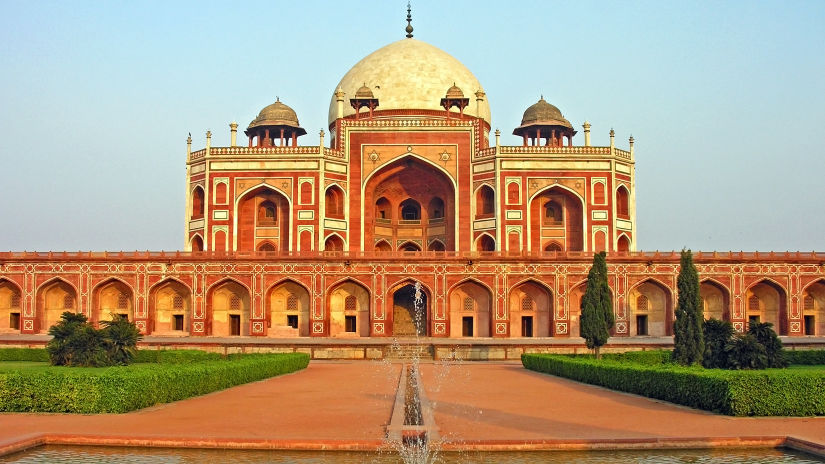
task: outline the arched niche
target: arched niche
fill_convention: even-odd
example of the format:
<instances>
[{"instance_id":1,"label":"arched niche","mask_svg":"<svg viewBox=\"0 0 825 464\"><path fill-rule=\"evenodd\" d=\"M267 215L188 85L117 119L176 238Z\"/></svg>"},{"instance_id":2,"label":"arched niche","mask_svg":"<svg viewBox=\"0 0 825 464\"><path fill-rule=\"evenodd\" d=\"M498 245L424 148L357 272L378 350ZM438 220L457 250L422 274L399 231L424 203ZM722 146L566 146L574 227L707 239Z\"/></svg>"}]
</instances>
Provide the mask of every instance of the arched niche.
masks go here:
<instances>
[{"instance_id":1,"label":"arched niche","mask_svg":"<svg viewBox=\"0 0 825 464\"><path fill-rule=\"evenodd\" d=\"M330 324L330 336L337 337L368 337L370 333L370 293L365 287L351 280L348 280L338 284L328 292L328 301Z\"/></svg>"},{"instance_id":2,"label":"arched niche","mask_svg":"<svg viewBox=\"0 0 825 464\"><path fill-rule=\"evenodd\" d=\"M14 283L6 279L0 279L0 334L5 333L20 333L22 326L22 295L19 287Z\"/></svg>"},{"instance_id":3,"label":"arched niche","mask_svg":"<svg viewBox=\"0 0 825 464\"><path fill-rule=\"evenodd\" d=\"M719 320L730 321L730 292L722 285L712 280L705 280L700 283L700 295L703 307L703 315L706 320L711 318Z\"/></svg>"},{"instance_id":4,"label":"arched niche","mask_svg":"<svg viewBox=\"0 0 825 464\"><path fill-rule=\"evenodd\" d=\"M344 251L344 242L342 238L336 234L332 234L326 238L324 250L330 252L340 252Z\"/></svg>"},{"instance_id":5,"label":"arched niche","mask_svg":"<svg viewBox=\"0 0 825 464\"><path fill-rule=\"evenodd\" d=\"M630 336L647 336L662 337L672 334L672 321L673 315L672 298L669 289L656 280L649 279L633 287L628 294L627 303L629 307L627 312L629 321Z\"/></svg>"},{"instance_id":6,"label":"arched niche","mask_svg":"<svg viewBox=\"0 0 825 464\"><path fill-rule=\"evenodd\" d=\"M553 309L552 296L549 290L544 286L532 281L527 281L516 286L509 292L508 305L510 320L510 333L512 337L548 337L553 335Z\"/></svg>"},{"instance_id":7,"label":"arched niche","mask_svg":"<svg viewBox=\"0 0 825 464\"><path fill-rule=\"evenodd\" d=\"M487 234L481 234L476 240L476 250L479 251L491 252L496 251L496 244L494 238Z\"/></svg>"},{"instance_id":8,"label":"arched niche","mask_svg":"<svg viewBox=\"0 0 825 464\"><path fill-rule=\"evenodd\" d=\"M179 281L172 279L168 279L157 284L150 290L149 301L151 324L151 331L152 335L186 336L190 333L192 300L189 288Z\"/></svg>"},{"instance_id":9,"label":"arched niche","mask_svg":"<svg viewBox=\"0 0 825 464\"><path fill-rule=\"evenodd\" d=\"M765 279L753 285L747 289L745 302L747 318L747 322L767 322L772 323L775 331L781 335L787 335L787 294L784 288L774 281Z\"/></svg>"},{"instance_id":10,"label":"arched niche","mask_svg":"<svg viewBox=\"0 0 825 464\"><path fill-rule=\"evenodd\" d=\"M626 253L630 251L630 241L629 239L626 235L622 235L618 238L617 243L617 251L618 251L622 253Z\"/></svg>"},{"instance_id":11,"label":"arched niche","mask_svg":"<svg viewBox=\"0 0 825 464\"><path fill-rule=\"evenodd\" d=\"M492 333L491 327L492 319L492 294L487 288L474 281L467 281L451 289L448 297L450 318L450 337L490 337Z\"/></svg>"},{"instance_id":12,"label":"arched niche","mask_svg":"<svg viewBox=\"0 0 825 464\"><path fill-rule=\"evenodd\" d=\"M278 336L281 332L286 333L291 331L302 337L310 337L310 306L311 302L309 292L301 285L293 281L288 280L271 288L266 299L271 329L267 335L272 336ZM286 332L278 329L279 328L287 328Z\"/></svg>"},{"instance_id":13,"label":"arched niche","mask_svg":"<svg viewBox=\"0 0 825 464\"><path fill-rule=\"evenodd\" d=\"M277 250L288 250L290 229L291 225L289 212L290 208L288 199L280 192L267 186L260 186L244 194L238 201L236 226L237 230L237 250L242 251L250 251L257 250L261 242L268 242L273 243Z\"/></svg>"},{"instance_id":14,"label":"arched niche","mask_svg":"<svg viewBox=\"0 0 825 464\"><path fill-rule=\"evenodd\" d=\"M79 312L78 307L77 293L74 287L59 278L46 283L38 290L36 299L37 309L37 317L39 325L40 333L47 333L51 326L60 321L62 313L67 311L74 313Z\"/></svg>"},{"instance_id":15,"label":"arched niche","mask_svg":"<svg viewBox=\"0 0 825 464\"><path fill-rule=\"evenodd\" d=\"M344 191L338 185L332 185L325 191L325 213L326 217L340 219L344 219L345 213L344 201L345 197Z\"/></svg>"},{"instance_id":16,"label":"arched niche","mask_svg":"<svg viewBox=\"0 0 825 464\"><path fill-rule=\"evenodd\" d=\"M430 322L429 299L426 289L422 286L417 291L414 283L408 282L397 285L391 290L392 300L392 317L393 325L392 332L393 336L400 337L429 336Z\"/></svg>"},{"instance_id":17,"label":"arched niche","mask_svg":"<svg viewBox=\"0 0 825 464\"><path fill-rule=\"evenodd\" d=\"M441 168L413 156L406 156L382 167L368 178L364 187L364 243L368 244L383 239L393 244L409 241L416 241L425 245L435 238L441 240L447 250L454 250L456 237L456 218L455 191L453 182Z\"/></svg>"},{"instance_id":18,"label":"arched niche","mask_svg":"<svg viewBox=\"0 0 825 464\"><path fill-rule=\"evenodd\" d=\"M191 216L190 214L192 220L200 219L204 217L205 200L204 189L200 186L196 186L192 191Z\"/></svg>"},{"instance_id":19,"label":"arched niche","mask_svg":"<svg viewBox=\"0 0 825 464\"><path fill-rule=\"evenodd\" d=\"M629 219L630 210L629 205L629 199L630 195L628 190L625 186L621 185L616 189L616 213L619 218L624 219Z\"/></svg>"},{"instance_id":20,"label":"arched niche","mask_svg":"<svg viewBox=\"0 0 825 464\"><path fill-rule=\"evenodd\" d=\"M803 322L802 331L804 335L813 335L818 336L825 335L825 279L821 279L807 286L803 291L802 306Z\"/></svg>"},{"instance_id":21,"label":"arched niche","mask_svg":"<svg viewBox=\"0 0 825 464\"><path fill-rule=\"evenodd\" d=\"M204 250L204 246L202 237L198 235L194 235L196 236L193 236L190 242L190 247L191 251L195 252L199 252Z\"/></svg>"},{"instance_id":22,"label":"arched niche","mask_svg":"<svg viewBox=\"0 0 825 464\"><path fill-rule=\"evenodd\" d=\"M420 245L417 243L412 241L408 241L401 244L398 249L399 251L408 252L418 252L422 251Z\"/></svg>"},{"instance_id":23,"label":"arched niche","mask_svg":"<svg viewBox=\"0 0 825 464\"><path fill-rule=\"evenodd\" d=\"M248 336L250 332L251 301L249 292L246 287L233 280L226 280L210 288L207 295L208 312L211 318L211 330L210 335L222 337L235 336Z\"/></svg>"},{"instance_id":24,"label":"arched niche","mask_svg":"<svg viewBox=\"0 0 825 464\"><path fill-rule=\"evenodd\" d=\"M392 251L392 246L385 240L379 240L375 245L375 250L379 252L388 252Z\"/></svg>"},{"instance_id":25,"label":"arched niche","mask_svg":"<svg viewBox=\"0 0 825 464\"><path fill-rule=\"evenodd\" d=\"M582 199L569 190L560 186L555 186L544 190L533 198L530 203L530 237L532 249L543 250L552 242L560 243L564 251L584 251L583 206Z\"/></svg>"},{"instance_id":26,"label":"arched niche","mask_svg":"<svg viewBox=\"0 0 825 464\"><path fill-rule=\"evenodd\" d=\"M102 321L106 321L113 320L118 317L134 323L134 296L131 288L122 281L115 279L110 279L99 284L93 292L92 301L92 315L91 320L94 324L98 324Z\"/></svg>"},{"instance_id":27,"label":"arched niche","mask_svg":"<svg viewBox=\"0 0 825 464\"><path fill-rule=\"evenodd\" d=\"M494 218L496 202L495 191L489 186L485 184L480 187L476 192L476 219Z\"/></svg>"}]
</instances>

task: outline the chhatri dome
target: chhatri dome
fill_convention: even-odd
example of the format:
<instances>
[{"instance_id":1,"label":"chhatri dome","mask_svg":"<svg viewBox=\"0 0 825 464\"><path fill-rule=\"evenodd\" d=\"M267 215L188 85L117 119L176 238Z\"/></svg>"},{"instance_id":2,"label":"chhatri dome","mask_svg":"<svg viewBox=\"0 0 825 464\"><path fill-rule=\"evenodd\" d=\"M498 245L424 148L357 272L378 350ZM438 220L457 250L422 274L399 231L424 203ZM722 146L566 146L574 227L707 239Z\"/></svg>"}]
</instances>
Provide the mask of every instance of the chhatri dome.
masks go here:
<instances>
[{"instance_id":1,"label":"chhatri dome","mask_svg":"<svg viewBox=\"0 0 825 464\"><path fill-rule=\"evenodd\" d=\"M409 109L443 111L441 101L446 91L454 86L460 89L471 100L464 110L464 114L479 117L490 123L490 109L486 97L478 103L474 97L477 91L484 91L477 78L459 61L439 48L413 38L409 37L385 46L365 57L351 68L343 77L336 88L344 91L346 100L354 98L357 92L365 86L370 89L379 103L379 110ZM336 118L337 106L336 95L332 96L329 111L329 124L333 123ZM355 114L355 110L351 106L344 105L344 116Z\"/></svg>"}]
</instances>

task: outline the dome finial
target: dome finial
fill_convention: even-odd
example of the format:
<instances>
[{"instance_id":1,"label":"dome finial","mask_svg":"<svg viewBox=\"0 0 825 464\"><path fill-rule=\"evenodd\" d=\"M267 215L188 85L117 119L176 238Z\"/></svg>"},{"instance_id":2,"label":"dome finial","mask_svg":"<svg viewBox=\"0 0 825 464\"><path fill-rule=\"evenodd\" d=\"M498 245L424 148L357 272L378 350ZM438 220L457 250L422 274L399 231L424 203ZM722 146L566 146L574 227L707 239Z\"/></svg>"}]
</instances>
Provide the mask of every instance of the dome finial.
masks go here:
<instances>
[{"instance_id":1,"label":"dome finial","mask_svg":"<svg viewBox=\"0 0 825 464\"><path fill-rule=\"evenodd\" d=\"M405 29L407 38L412 38L413 36L412 31L413 33L413 28L411 25L411 19L412 21L411 12L411 7L410 2L408 2L407 9L407 17L406 19L408 23Z\"/></svg>"}]
</instances>

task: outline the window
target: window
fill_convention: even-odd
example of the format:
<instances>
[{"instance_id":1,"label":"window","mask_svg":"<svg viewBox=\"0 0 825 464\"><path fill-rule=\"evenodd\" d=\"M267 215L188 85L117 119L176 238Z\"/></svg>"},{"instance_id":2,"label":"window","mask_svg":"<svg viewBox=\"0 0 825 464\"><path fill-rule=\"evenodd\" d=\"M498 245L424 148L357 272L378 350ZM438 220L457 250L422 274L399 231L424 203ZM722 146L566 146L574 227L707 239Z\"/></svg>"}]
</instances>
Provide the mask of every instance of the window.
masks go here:
<instances>
[{"instance_id":1,"label":"window","mask_svg":"<svg viewBox=\"0 0 825 464\"><path fill-rule=\"evenodd\" d=\"M345 316L345 331L347 332L354 333L357 331L356 316L352 315L347 315L349 316Z\"/></svg>"},{"instance_id":2,"label":"window","mask_svg":"<svg viewBox=\"0 0 825 464\"><path fill-rule=\"evenodd\" d=\"M293 329L297 329L298 327L298 315L287 315L287 325Z\"/></svg>"},{"instance_id":3,"label":"window","mask_svg":"<svg viewBox=\"0 0 825 464\"><path fill-rule=\"evenodd\" d=\"M803 310L808 311L813 311L814 309L814 299L811 295L807 295L804 297L803 304ZM14 306L14 304L11 305Z\"/></svg>"},{"instance_id":4,"label":"window","mask_svg":"<svg viewBox=\"0 0 825 464\"><path fill-rule=\"evenodd\" d=\"M179 314L175 314L177 315L173 315L173 330L178 331L183 331L184 320L184 316Z\"/></svg>"},{"instance_id":5,"label":"window","mask_svg":"<svg viewBox=\"0 0 825 464\"><path fill-rule=\"evenodd\" d=\"M273 226L277 225L277 208L273 202L269 201L264 201L259 205L258 212L258 226Z\"/></svg>"},{"instance_id":6,"label":"window","mask_svg":"<svg viewBox=\"0 0 825 464\"><path fill-rule=\"evenodd\" d=\"M470 297L465 297L463 301L463 310L466 311L473 311L474 307L474 302L472 298Z\"/></svg>"},{"instance_id":7,"label":"window","mask_svg":"<svg viewBox=\"0 0 825 464\"><path fill-rule=\"evenodd\" d=\"M73 309L74 307L74 299L71 295L67 294L65 294L63 300L63 308L66 309Z\"/></svg>"},{"instance_id":8,"label":"window","mask_svg":"<svg viewBox=\"0 0 825 464\"><path fill-rule=\"evenodd\" d=\"M386 198L382 197L376 201L375 208L375 212L376 222L385 223L391 223L391 206L389 202Z\"/></svg>"},{"instance_id":9,"label":"window","mask_svg":"<svg viewBox=\"0 0 825 464\"><path fill-rule=\"evenodd\" d=\"M118 309L127 309L128 307L128 300L126 295L122 293L118 295L117 308Z\"/></svg>"},{"instance_id":10,"label":"window","mask_svg":"<svg viewBox=\"0 0 825 464\"><path fill-rule=\"evenodd\" d=\"M748 300L748 310L751 311L759 311L760 309L759 299L757 295L752 295Z\"/></svg>"},{"instance_id":11,"label":"window","mask_svg":"<svg viewBox=\"0 0 825 464\"><path fill-rule=\"evenodd\" d=\"M522 311L532 311L534 308L534 302L532 298L528 295L527 295L522 299L522 303L521 307Z\"/></svg>"},{"instance_id":12,"label":"window","mask_svg":"<svg viewBox=\"0 0 825 464\"><path fill-rule=\"evenodd\" d=\"M11 295L10 302L10 307L13 308L19 308L21 305L21 298L19 294L15 293Z\"/></svg>"},{"instance_id":13,"label":"window","mask_svg":"<svg viewBox=\"0 0 825 464\"><path fill-rule=\"evenodd\" d=\"M357 299L354 295L350 295L345 298L345 311L356 311L357 309Z\"/></svg>"},{"instance_id":14,"label":"window","mask_svg":"<svg viewBox=\"0 0 825 464\"><path fill-rule=\"evenodd\" d=\"M230 305L229 309L232 310L240 310L241 308L241 302L240 298L236 295L232 295L230 298Z\"/></svg>"},{"instance_id":15,"label":"window","mask_svg":"<svg viewBox=\"0 0 825 464\"><path fill-rule=\"evenodd\" d=\"M544 204L544 225L549 226L559 226L563 224L562 208L560 204L555 201L551 200Z\"/></svg>"},{"instance_id":16,"label":"window","mask_svg":"<svg viewBox=\"0 0 825 464\"><path fill-rule=\"evenodd\" d=\"M444 203L441 198L435 197L430 202L428 208L428 215L431 222L438 222L444 219Z\"/></svg>"},{"instance_id":17,"label":"window","mask_svg":"<svg viewBox=\"0 0 825 464\"><path fill-rule=\"evenodd\" d=\"M421 217L420 206L416 200L408 199L401 203L401 219L405 221L419 221Z\"/></svg>"},{"instance_id":18,"label":"window","mask_svg":"<svg viewBox=\"0 0 825 464\"><path fill-rule=\"evenodd\" d=\"M644 295L641 295L637 297L637 303L636 307L637 311L648 311L649 307L649 301L648 297Z\"/></svg>"},{"instance_id":19,"label":"window","mask_svg":"<svg viewBox=\"0 0 825 464\"><path fill-rule=\"evenodd\" d=\"M636 321L637 335L648 335L648 315L636 315Z\"/></svg>"},{"instance_id":20,"label":"window","mask_svg":"<svg viewBox=\"0 0 825 464\"><path fill-rule=\"evenodd\" d=\"M295 295L290 295L287 297L286 304L286 310L289 311L297 311L298 309L298 300Z\"/></svg>"},{"instance_id":21,"label":"window","mask_svg":"<svg viewBox=\"0 0 825 464\"><path fill-rule=\"evenodd\" d=\"M183 297L179 295L175 295L173 298L173 309L182 309L184 308L184 304Z\"/></svg>"}]
</instances>

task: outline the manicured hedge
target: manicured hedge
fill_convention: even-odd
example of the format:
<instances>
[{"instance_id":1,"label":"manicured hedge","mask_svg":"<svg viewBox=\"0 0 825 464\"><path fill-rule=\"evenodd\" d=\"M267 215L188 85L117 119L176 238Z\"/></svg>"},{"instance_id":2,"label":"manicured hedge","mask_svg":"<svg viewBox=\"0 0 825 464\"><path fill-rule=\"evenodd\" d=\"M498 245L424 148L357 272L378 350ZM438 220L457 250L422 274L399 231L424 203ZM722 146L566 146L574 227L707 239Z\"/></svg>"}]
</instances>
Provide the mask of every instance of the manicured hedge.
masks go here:
<instances>
[{"instance_id":1,"label":"manicured hedge","mask_svg":"<svg viewBox=\"0 0 825 464\"><path fill-rule=\"evenodd\" d=\"M19 361L42 362L49 362L48 352L44 349L40 348L2 348L0 351L0 361Z\"/></svg>"},{"instance_id":2,"label":"manicured hedge","mask_svg":"<svg viewBox=\"0 0 825 464\"><path fill-rule=\"evenodd\" d=\"M784 350L783 354L791 365L825 365L825 350Z\"/></svg>"},{"instance_id":3,"label":"manicured hedge","mask_svg":"<svg viewBox=\"0 0 825 464\"><path fill-rule=\"evenodd\" d=\"M752 371L737 371L684 367L673 364L645 365L606 359L599 361L582 357L571 357L536 354L524 354L522 358L523 365L529 369L592 384L715 412L738 416L802 416L825 415L825 371L775 369Z\"/></svg>"},{"instance_id":4,"label":"manicured hedge","mask_svg":"<svg viewBox=\"0 0 825 464\"><path fill-rule=\"evenodd\" d=\"M134 362L139 363L156 363L183 364L206 361L211 361L223 359L222 355L218 353L209 352L198 350L137 350Z\"/></svg>"},{"instance_id":5,"label":"manicured hedge","mask_svg":"<svg viewBox=\"0 0 825 464\"><path fill-rule=\"evenodd\" d=\"M646 365L659 365L671 363L672 350L651 350L647 351L630 351L622 353L603 354L603 358L624 362L629 362Z\"/></svg>"},{"instance_id":6,"label":"manicured hedge","mask_svg":"<svg viewBox=\"0 0 825 464\"><path fill-rule=\"evenodd\" d=\"M225 360L211 360L178 364L153 363L103 368L79 368L53 367L31 372L22 371L0 373L0 411L15 412L120 413L143 408L157 404L175 401L303 369L309 364L309 356L301 353L285 354L253 354L232 356Z\"/></svg>"}]
</instances>

